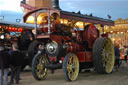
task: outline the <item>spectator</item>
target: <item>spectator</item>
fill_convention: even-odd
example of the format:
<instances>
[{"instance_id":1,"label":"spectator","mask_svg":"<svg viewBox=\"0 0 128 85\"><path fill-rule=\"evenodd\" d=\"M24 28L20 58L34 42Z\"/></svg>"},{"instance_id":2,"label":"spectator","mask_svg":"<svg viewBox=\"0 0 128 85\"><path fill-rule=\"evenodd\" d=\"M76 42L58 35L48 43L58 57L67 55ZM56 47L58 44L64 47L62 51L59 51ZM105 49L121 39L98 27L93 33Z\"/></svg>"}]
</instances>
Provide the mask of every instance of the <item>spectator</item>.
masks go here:
<instances>
[{"instance_id":1,"label":"spectator","mask_svg":"<svg viewBox=\"0 0 128 85\"><path fill-rule=\"evenodd\" d=\"M14 78L16 82L16 84L19 84L19 79L20 81L19 76L20 78L21 65L22 67L24 57L23 57L21 52L18 50L18 46L17 43L13 43L12 46L11 59L10 57L11 61L11 75L10 84L13 84L14 82Z\"/></svg>"},{"instance_id":2,"label":"spectator","mask_svg":"<svg viewBox=\"0 0 128 85\"><path fill-rule=\"evenodd\" d=\"M4 85L8 85L8 75L9 61L9 56L8 51L7 53L4 49L4 47L0 46L0 85L3 85L3 72L4 74Z\"/></svg>"},{"instance_id":3,"label":"spectator","mask_svg":"<svg viewBox=\"0 0 128 85\"><path fill-rule=\"evenodd\" d=\"M127 64L127 60L128 50L126 46L124 46L124 60Z\"/></svg>"},{"instance_id":4,"label":"spectator","mask_svg":"<svg viewBox=\"0 0 128 85\"><path fill-rule=\"evenodd\" d=\"M116 43L114 48L115 54L115 67L117 71L118 71L120 64L119 65L120 57L119 45L117 44Z\"/></svg>"}]
</instances>

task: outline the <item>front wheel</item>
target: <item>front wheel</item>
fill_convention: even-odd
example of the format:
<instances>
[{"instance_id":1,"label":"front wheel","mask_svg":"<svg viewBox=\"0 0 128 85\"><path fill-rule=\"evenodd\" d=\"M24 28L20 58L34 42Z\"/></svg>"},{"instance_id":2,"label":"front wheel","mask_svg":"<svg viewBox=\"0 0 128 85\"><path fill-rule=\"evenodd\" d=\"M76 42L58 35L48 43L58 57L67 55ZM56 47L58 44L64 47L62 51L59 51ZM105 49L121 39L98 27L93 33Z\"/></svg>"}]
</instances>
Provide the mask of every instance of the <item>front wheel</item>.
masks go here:
<instances>
[{"instance_id":1,"label":"front wheel","mask_svg":"<svg viewBox=\"0 0 128 85\"><path fill-rule=\"evenodd\" d=\"M38 80L42 80L46 79L46 78L48 74L48 70L49 69L45 68L45 64L49 63L48 62L48 58L47 60L46 54L40 54L42 53L38 54L35 56L34 57L32 63L32 73L35 79Z\"/></svg>"},{"instance_id":2,"label":"front wheel","mask_svg":"<svg viewBox=\"0 0 128 85\"><path fill-rule=\"evenodd\" d=\"M66 56L63 63L63 68L65 79L68 81L73 81L77 79L79 72L79 61L76 55L72 53L70 53L67 55Z\"/></svg>"}]
</instances>

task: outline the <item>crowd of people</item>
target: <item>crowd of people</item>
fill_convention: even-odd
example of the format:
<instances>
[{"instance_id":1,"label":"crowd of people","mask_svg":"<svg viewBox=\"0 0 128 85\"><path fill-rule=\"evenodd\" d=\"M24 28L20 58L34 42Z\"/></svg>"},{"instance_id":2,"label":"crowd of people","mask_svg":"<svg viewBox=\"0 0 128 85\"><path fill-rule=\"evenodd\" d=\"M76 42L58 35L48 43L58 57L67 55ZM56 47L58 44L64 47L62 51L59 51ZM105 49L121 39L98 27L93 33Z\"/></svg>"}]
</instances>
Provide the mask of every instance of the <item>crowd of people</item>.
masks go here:
<instances>
[{"instance_id":1,"label":"crowd of people","mask_svg":"<svg viewBox=\"0 0 128 85\"><path fill-rule=\"evenodd\" d=\"M115 69L118 71L122 61L120 53L121 53L120 50L120 48L118 43L114 43L114 47L115 55ZM124 44L124 48L123 52L125 64L127 64L127 62L128 50L126 46Z\"/></svg>"},{"instance_id":2,"label":"crowd of people","mask_svg":"<svg viewBox=\"0 0 128 85\"><path fill-rule=\"evenodd\" d=\"M23 63L23 59L24 59L22 55L22 52L18 50L18 46L16 42L14 43L12 43L12 48L8 51L2 46L0 46L0 85L10 85L14 83L19 84L20 76L21 67ZM8 80L8 78L9 68L11 71L10 80ZM15 79L15 83L14 81Z\"/></svg>"},{"instance_id":3,"label":"crowd of people","mask_svg":"<svg viewBox=\"0 0 128 85\"><path fill-rule=\"evenodd\" d=\"M21 36L22 35L23 36L17 37L15 35L15 37L10 36L10 33L8 32L5 33L5 39L0 41L0 43L3 43L1 44L0 45L0 85L10 85L14 83L19 84L20 76L20 71L23 69L21 69L24 62L24 55L25 57L24 53L21 52L23 51L19 51L25 49L23 48L28 48L28 44L30 44L30 39L31 41L34 37L32 33L30 32L32 31L28 31L26 32L22 32ZM8 76L9 72L11 72L10 74L10 78L9 78L10 80L8 81ZM20 42L21 40L22 42L22 43ZM4 45L5 44L7 45Z\"/></svg>"}]
</instances>

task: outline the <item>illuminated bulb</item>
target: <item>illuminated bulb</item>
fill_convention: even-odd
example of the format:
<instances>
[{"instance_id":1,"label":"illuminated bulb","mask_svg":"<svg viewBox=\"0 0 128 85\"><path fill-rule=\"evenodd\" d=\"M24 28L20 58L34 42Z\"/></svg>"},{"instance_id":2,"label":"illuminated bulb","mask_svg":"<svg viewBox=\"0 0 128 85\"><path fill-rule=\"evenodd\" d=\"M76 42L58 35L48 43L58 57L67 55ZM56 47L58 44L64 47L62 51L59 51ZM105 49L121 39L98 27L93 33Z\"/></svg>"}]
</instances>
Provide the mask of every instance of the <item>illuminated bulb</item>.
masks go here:
<instances>
[{"instance_id":1,"label":"illuminated bulb","mask_svg":"<svg viewBox=\"0 0 128 85\"><path fill-rule=\"evenodd\" d=\"M62 63L62 60L59 60L59 63Z\"/></svg>"},{"instance_id":2,"label":"illuminated bulb","mask_svg":"<svg viewBox=\"0 0 128 85\"><path fill-rule=\"evenodd\" d=\"M1 35L0 38L3 39L4 39L4 35Z\"/></svg>"},{"instance_id":3,"label":"illuminated bulb","mask_svg":"<svg viewBox=\"0 0 128 85\"><path fill-rule=\"evenodd\" d=\"M64 21L61 21L61 25L63 22Z\"/></svg>"},{"instance_id":4,"label":"illuminated bulb","mask_svg":"<svg viewBox=\"0 0 128 85\"><path fill-rule=\"evenodd\" d=\"M60 20L61 24L64 23L62 19Z\"/></svg>"},{"instance_id":5,"label":"illuminated bulb","mask_svg":"<svg viewBox=\"0 0 128 85\"><path fill-rule=\"evenodd\" d=\"M109 31L112 33L114 31Z\"/></svg>"},{"instance_id":6,"label":"illuminated bulb","mask_svg":"<svg viewBox=\"0 0 128 85\"><path fill-rule=\"evenodd\" d=\"M9 30L11 30L11 27L9 27Z\"/></svg>"},{"instance_id":7,"label":"illuminated bulb","mask_svg":"<svg viewBox=\"0 0 128 85\"><path fill-rule=\"evenodd\" d=\"M109 27L106 27L106 31L108 28Z\"/></svg>"},{"instance_id":8,"label":"illuminated bulb","mask_svg":"<svg viewBox=\"0 0 128 85\"><path fill-rule=\"evenodd\" d=\"M114 37L112 40L115 41Z\"/></svg>"}]
</instances>

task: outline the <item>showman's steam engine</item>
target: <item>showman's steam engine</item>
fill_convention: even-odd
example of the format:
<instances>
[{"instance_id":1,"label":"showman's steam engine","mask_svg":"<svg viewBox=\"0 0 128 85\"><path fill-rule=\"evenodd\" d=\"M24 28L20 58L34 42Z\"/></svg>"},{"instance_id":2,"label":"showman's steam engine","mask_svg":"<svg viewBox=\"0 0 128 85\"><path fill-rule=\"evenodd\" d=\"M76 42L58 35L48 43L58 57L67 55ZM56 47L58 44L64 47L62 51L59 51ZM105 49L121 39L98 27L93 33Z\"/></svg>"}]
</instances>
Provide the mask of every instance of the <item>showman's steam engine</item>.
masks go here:
<instances>
[{"instance_id":1,"label":"showman's steam engine","mask_svg":"<svg viewBox=\"0 0 128 85\"><path fill-rule=\"evenodd\" d=\"M77 79L79 73L82 69L95 68L95 71L99 73L111 73L113 69L114 63L114 50L112 42L108 37L102 37L99 32L97 28L96 29L95 24L101 24L102 26L107 25L111 26L113 25L113 21L96 17L85 15L83 15L79 13L74 13L61 10L55 2L54 4L53 8L48 7L40 8L29 7L34 10L29 12L24 15L24 22L28 23L32 23L35 24L35 28L36 28L36 25L39 25L40 29L35 29L35 36L35 40L29 45L29 55L34 56L33 58L32 65L32 71L34 78L38 80L42 80L46 78L48 74L48 69L52 70L53 73L55 69L60 69L62 68L64 72L65 79L69 81L72 81ZM23 7L27 8L30 6L23 3L22 4ZM57 0L51 0L54 2L59 1Z\"/></svg>"}]
</instances>

